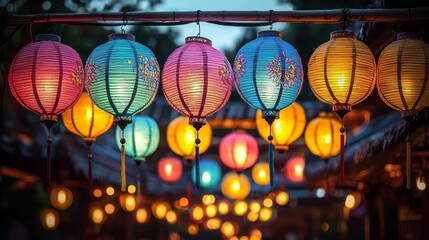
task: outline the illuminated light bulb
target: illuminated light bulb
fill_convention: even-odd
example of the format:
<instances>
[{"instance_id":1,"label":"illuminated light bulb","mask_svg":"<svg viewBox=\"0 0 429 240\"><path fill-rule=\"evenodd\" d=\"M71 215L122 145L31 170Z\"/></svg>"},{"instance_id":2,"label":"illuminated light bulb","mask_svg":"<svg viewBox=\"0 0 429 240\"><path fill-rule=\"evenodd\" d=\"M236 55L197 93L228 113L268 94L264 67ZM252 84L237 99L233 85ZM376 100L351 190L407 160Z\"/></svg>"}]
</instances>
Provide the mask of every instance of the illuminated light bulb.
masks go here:
<instances>
[{"instance_id":1,"label":"illuminated light bulb","mask_svg":"<svg viewBox=\"0 0 429 240\"><path fill-rule=\"evenodd\" d=\"M98 207L94 208L93 207L91 217L92 221L96 224L99 224L103 222L104 218L104 213L102 209Z\"/></svg>"},{"instance_id":2,"label":"illuminated light bulb","mask_svg":"<svg viewBox=\"0 0 429 240\"><path fill-rule=\"evenodd\" d=\"M136 192L136 186L131 184L132 185L129 185L127 189L128 193L133 194Z\"/></svg>"},{"instance_id":3,"label":"illuminated light bulb","mask_svg":"<svg viewBox=\"0 0 429 240\"><path fill-rule=\"evenodd\" d=\"M350 209L354 208L356 202L355 198L352 194L348 194L345 200L345 206Z\"/></svg>"},{"instance_id":4,"label":"illuminated light bulb","mask_svg":"<svg viewBox=\"0 0 429 240\"><path fill-rule=\"evenodd\" d=\"M64 204L66 201L66 194L64 190L60 190L59 192L58 190L57 200L60 204Z\"/></svg>"},{"instance_id":5,"label":"illuminated light bulb","mask_svg":"<svg viewBox=\"0 0 429 240\"><path fill-rule=\"evenodd\" d=\"M211 230L215 230L219 229L219 228L221 224L221 222L219 218L211 218L206 221L206 228Z\"/></svg>"},{"instance_id":6,"label":"illuminated light bulb","mask_svg":"<svg viewBox=\"0 0 429 240\"><path fill-rule=\"evenodd\" d=\"M216 200L215 196L210 194L211 195L203 195L202 200L203 204L206 205L214 204L215 200Z\"/></svg>"},{"instance_id":7,"label":"illuminated light bulb","mask_svg":"<svg viewBox=\"0 0 429 240\"><path fill-rule=\"evenodd\" d=\"M181 199L180 197L179 204L181 207L187 207L189 205L189 201L186 197L182 197Z\"/></svg>"},{"instance_id":8,"label":"illuminated light bulb","mask_svg":"<svg viewBox=\"0 0 429 240\"><path fill-rule=\"evenodd\" d=\"M106 188L106 194L110 196L112 196L115 192L114 188L110 186Z\"/></svg>"},{"instance_id":9,"label":"illuminated light bulb","mask_svg":"<svg viewBox=\"0 0 429 240\"><path fill-rule=\"evenodd\" d=\"M289 195L285 192L279 192L276 197L275 200L277 204L283 206L281 205L286 205L288 203L289 199Z\"/></svg>"},{"instance_id":10,"label":"illuminated light bulb","mask_svg":"<svg viewBox=\"0 0 429 240\"><path fill-rule=\"evenodd\" d=\"M236 231L235 226L230 222L227 221L225 222L221 225L221 231L222 233L225 237L230 238L235 235Z\"/></svg>"},{"instance_id":11,"label":"illuminated light bulb","mask_svg":"<svg viewBox=\"0 0 429 240\"><path fill-rule=\"evenodd\" d=\"M102 195L102 191L99 189L94 189L93 192L94 197L100 198Z\"/></svg>"},{"instance_id":12,"label":"illuminated light bulb","mask_svg":"<svg viewBox=\"0 0 429 240\"><path fill-rule=\"evenodd\" d=\"M41 223L44 228L48 230L53 230L57 228L59 224L60 219L59 214L58 212L52 209L45 209L41 211L40 219Z\"/></svg>"},{"instance_id":13,"label":"illuminated light bulb","mask_svg":"<svg viewBox=\"0 0 429 240\"><path fill-rule=\"evenodd\" d=\"M326 193L325 189L321 188L317 188L319 189L316 189L316 197L321 198L323 198L324 197Z\"/></svg>"},{"instance_id":14,"label":"illuminated light bulb","mask_svg":"<svg viewBox=\"0 0 429 240\"><path fill-rule=\"evenodd\" d=\"M272 207L273 203L272 199L268 198L265 198L263 201L263 203L264 207L268 208Z\"/></svg>"},{"instance_id":15,"label":"illuminated light bulb","mask_svg":"<svg viewBox=\"0 0 429 240\"><path fill-rule=\"evenodd\" d=\"M249 212L247 215L247 219L251 222L256 222L258 220L259 216L259 214L254 212Z\"/></svg>"},{"instance_id":16,"label":"illuminated light bulb","mask_svg":"<svg viewBox=\"0 0 429 240\"><path fill-rule=\"evenodd\" d=\"M260 211L261 207L260 203L256 201L252 201L249 205L250 212L257 213Z\"/></svg>"},{"instance_id":17,"label":"illuminated light bulb","mask_svg":"<svg viewBox=\"0 0 429 240\"><path fill-rule=\"evenodd\" d=\"M210 172L204 171L202 174L202 181L205 183L209 183L211 180L211 176Z\"/></svg>"}]
</instances>

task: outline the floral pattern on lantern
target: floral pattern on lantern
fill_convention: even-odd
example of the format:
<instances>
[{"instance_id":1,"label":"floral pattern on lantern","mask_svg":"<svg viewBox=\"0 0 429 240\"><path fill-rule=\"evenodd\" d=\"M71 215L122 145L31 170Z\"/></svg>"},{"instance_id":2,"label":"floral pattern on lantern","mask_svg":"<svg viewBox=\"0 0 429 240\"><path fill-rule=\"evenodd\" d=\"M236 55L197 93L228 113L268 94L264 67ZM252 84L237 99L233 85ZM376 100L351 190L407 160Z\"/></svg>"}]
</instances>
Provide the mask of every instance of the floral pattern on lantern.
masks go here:
<instances>
[{"instance_id":1,"label":"floral pattern on lantern","mask_svg":"<svg viewBox=\"0 0 429 240\"><path fill-rule=\"evenodd\" d=\"M219 144L219 153L221 161L228 167L236 171L242 171L253 166L257 160L258 156L258 145L256 139L249 134L244 132L233 132L228 134L222 138Z\"/></svg>"},{"instance_id":2,"label":"floral pattern on lantern","mask_svg":"<svg viewBox=\"0 0 429 240\"><path fill-rule=\"evenodd\" d=\"M223 178L221 184L221 188L222 194L226 197L230 199L239 200L245 199L249 194L251 190L251 185L249 180L246 175L234 172L228 172Z\"/></svg>"},{"instance_id":3,"label":"floral pattern on lantern","mask_svg":"<svg viewBox=\"0 0 429 240\"><path fill-rule=\"evenodd\" d=\"M182 163L180 159L175 157L165 157L161 159L160 159L158 163L158 174L163 181L171 183L179 181L182 175L183 169Z\"/></svg>"}]
</instances>

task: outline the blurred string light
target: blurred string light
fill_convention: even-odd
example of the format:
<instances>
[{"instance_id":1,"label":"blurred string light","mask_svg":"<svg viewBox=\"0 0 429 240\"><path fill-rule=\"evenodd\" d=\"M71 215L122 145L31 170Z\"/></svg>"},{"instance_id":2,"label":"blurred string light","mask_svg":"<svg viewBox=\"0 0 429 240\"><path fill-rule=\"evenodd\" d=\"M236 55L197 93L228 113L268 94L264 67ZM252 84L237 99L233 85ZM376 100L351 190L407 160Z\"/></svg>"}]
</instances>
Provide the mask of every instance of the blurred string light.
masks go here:
<instances>
[{"instance_id":1,"label":"blurred string light","mask_svg":"<svg viewBox=\"0 0 429 240\"><path fill-rule=\"evenodd\" d=\"M40 218L41 223L44 228L48 230L53 230L57 228L60 222L60 217L59 213L55 210L51 209L45 209L41 211Z\"/></svg>"}]
</instances>

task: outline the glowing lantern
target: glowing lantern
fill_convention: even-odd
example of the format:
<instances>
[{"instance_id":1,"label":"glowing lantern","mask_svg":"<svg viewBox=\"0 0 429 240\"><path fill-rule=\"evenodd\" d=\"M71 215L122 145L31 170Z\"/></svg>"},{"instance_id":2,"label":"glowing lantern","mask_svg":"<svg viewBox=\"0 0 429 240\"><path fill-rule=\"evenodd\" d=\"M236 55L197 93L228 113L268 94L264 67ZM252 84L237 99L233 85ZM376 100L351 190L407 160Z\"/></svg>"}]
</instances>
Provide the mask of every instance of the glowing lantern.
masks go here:
<instances>
[{"instance_id":1,"label":"glowing lantern","mask_svg":"<svg viewBox=\"0 0 429 240\"><path fill-rule=\"evenodd\" d=\"M227 214L230 210L231 207L229 202L226 200L222 200L218 202L218 213L222 215L223 215Z\"/></svg>"},{"instance_id":2,"label":"glowing lantern","mask_svg":"<svg viewBox=\"0 0 429 240\"><path fill-rule=\"evenodd\" d=\"M40 219L41 223L44 228L48 230L53 230L57 228L59 224L60 220L60 216L58 212L56 210L50 209L45 209L41 211Z\"/></svg>"},{"instance_id":3,"label":"glowing lantern","mask_svg":"<svg viewBox=\"0 0 429 240\"><path fill-rule=\"evenodd\" d=\"M50 199L52 206L56 208L56 209L63 210L67 209L72 204L73 200L73 194L70 189L69 189L65 187L55 187L51 190L50 195Z\"/></svg>"},{"instance_id":4,"label":"glowing lantern","mask_svg":"<svg viewBox=\"0 0 429 240\"><path fill-rule=\"evenodd\" d=\"M224 236L228 238L232 237L237 231L238 233L238 227L232 223L228 221L222 223L221 227L221 231Z\"/></svg>"},{"instance_id":5,"label":"glowing lantern","mask_svg":"<svg viewBox=\"0 0 429 240\"><path fill-rule=\"evenodd\" d=\"M220 181L222 174L221 169L217 161L211 160L201 160L200 163L200 183L203 188L208 188L214 186L216 186ZM192 171L192 180L195 184L196 181L195 166L194 164Z\"/></svg>"},{"instance_id":6,"label":"glowing lantern","mask_svg":"<svg viewBox=\"0 0 429 240\"><path fill-rule=\"evenodd\" d=\"M358 192L351 192L346 196L345 203L344 202L345 206L346 207L350 209L354 209L358 207L361 201L362 197L360 193Z\"/></svg>"},{"instance_id":7,"label":"glowing lantern","mask_svg":"<svg viewBox=\"0 0 429 240\"><path fill-rule=\"evenodd\" d=\"M167 212L165 216L166 219L169 224L173 224L177 222L178 218L177 213L175 211L171 210L167 211Z\"/></svg>"},{"instance_id":8,"label":"glowing lantern","mask_svg":"<svg viewBox=\"0 0 429 240\"><path fill-rule=\"evenodd\" d=\"M281 206L286 205L289 201L289 196L286 192L282 191L281 191L277 193L275 200L277 204Z\"/></svg>"},{"instance_id":9,"label":"glowing lantern","mask_svg":"<svg viewBox=\"0 0 429 240\"><path fill-rule=\"evenodd\" d=\"M238 200L234 203L233 209L234 213L238 216L242 216L246 213L248 209L248 205L246 201Z\"/></svg>"},{"instance_id":10,"label":"glowing lantern","mask_svg":"<svg viewBox=\"0 0 429 240\"><path fill-rule=\"evenodd\" d=\"M150 216L146 208L140 207L134 212L134 216L137 222L141 224L147 222Z\"/></svg>"},{"instance_id":11,"label":"glowing lantern","mask_svg":"<svg viewBox=\"0 0 429 240\"><path fill-rule=\"evenodd\" d=\"M287 178L292 182L299 183L303 181L304 176L303 172L304 174L305 161L303 157L295 157L288 160L285 165L285 170Z\"/></svg>"},{"instance_id":12,"label":"glowing lantern","mask_svg":"<svg viewBox=\"0 0 429 240\"><path fill-rule=\"evenodd\" d=\"M429 45L423 41L414 33L398 33L397 40L386 47L381 54L378 63L377 86L378 92L382 100L390 107L401 112L403 118L405 118L410 128L408 132L410 132L415 118L417 119L418 111L429 106L429 88L428 84L429 76L428 72L429 66L428 56L429 52ZM406 184L407 188L411 188L411 139L408 135L407 139L406 170L407 179Z\"/></svg>"},{"instance_id":13,"label":"glowing lantern","mask_svg":"<svg viewBox=\"0 0 429 240\"><path fill-rule=\"evenodd\" d=\"M280 110L288 106L294 102L300 91L303 81L303 72L301 60L298 53L294 47L288 43L282 40L282 33L275 31L263 31L258 33L258 38L244 45L238 52L234 62L235 85L241 97L251 106L262 111L262 116L270 126L278 116ZM272 187L274 174L273 149L271 127L269 127L269 133L267 139L269 143L270 183Z\"/></svg>"},{"instance_id":14,"label":"glowing lantern","mask_svg":"<svg viewBox=\"0 0 429 240\"><path fill-rule=\"evenodd\" d=\"M272 217L273 213L271 208L265 208L265 207L261 209L259 213L259 219L261 222L265 222L269 221Z\"/></svg>"},{"instance_id":15,"label":"glowing lantern","mask_svg":"<svg viewBox=\"0 0 429 240\"><path fill-rule=\"evenodd\" d=\"M255 164L252 169L252 178L256 184L257 183L259 185L267 185L270 183L269 170L269 164L265 162L261 162Z\"/></svg>"},{"instance_id":16,"label":"glowing lantern","mask_svg":"<svg viewBox=\"0 0 429 240\"><path fill-rule=\"evenodd\" d=\"M175 157L165 157L161 159L160 159L158 163L158 174L163 181L172 183L177 181L181 179L183 168L182 163L180 159Z\"/></svg>"},{"instance_id":17,"label":"glowing lantern","mask_svg":"<svg viewBox=\"0 0 429 240\"><path fill-rule=\"evenodd\" d=\"M223 178L221 184L221 190L224 196L228 197L230 199L238 199L238 200L246 198L250 192L251 188L251 185L246 175L233 172L228 172Z\"/></svg>"},{"instance_id":18,"label":"glowing lantern","mask_svg":"<svg viewBox=\"0 0 429 240\"><path fill-rule=\"evenodd\" d=\"M210 204L211 205L207 205L205 211L206 216L210 218L216 216L217 212L217 209L216 205Z\"/></svg>"},{"instance_id":19,"label":"glowing lantern","mask_svg":"<svg viewBox=\"0 0 429 240\"><path fill-rule=\"evenodd\" d=\"M127 125L132 122L132 116L148 107L155 97L159 83L159 68L157 60L151 50L135 41L135 37L130 34L110 34L108 42L95 48L87 60L85 67L85 76L86 88L90 94L91 98L98 107L114 116L114 122L118 124L123 131ZM122 134L121 143L121 190L126 191L125 158L125 138Z\"/></svg>"},{"instance_id":20,"label":"glowing lantern","mask_svg":"<svg viewBox=\"0 0 429 240\"><path fill-rule=\"evenodd\" d=\"M163 91L167 101L173 108L180 113L189 117L189 124L193 125L197 132L195 143L195 159L197 180L196 183L198 189L199 185L199 145L201 141L198 134L200 128L206 124L206 117L220 110L229 99L233 80L232 71L230 64L225 56L220 52L212 47L210 39L199 37L187 37L185 45L175 50L168 58L164 66L162 74L162 79Z\"/></svg>"},{"instance_id":21,"label":"glowing lantern","mask_svg":"<svg viewBox=\"0 0 429 240\"><path fill-rule=\"evenodd\" d=\"M336 155L340 152L340 138L338 135L334 134L335 130L341 127L341 122L336 119L333 113L329 113L321 112L318 117L310 121L307 126L305 133L305 142L308 148L314 155L318 156L326 161L330 158Z\"/></svg>"},{"instance_id":22,"label":"glowing lantern","mask_svg":"<svg viewBox=\"0 0 429 240\"><path fill-rule=\"evenodd\" d=\"M103 209L100 207L92 207L90 210L90 217L93 223L97 224L101 224L105 219L106 215L104 213Z\"/></svg>"},{"instance_id":23,"label":"glowing lantern","mask_svg":"<svg viewBox=\"0 0 429 240\"><path fill-rule=\"evenodd\" d=\"M212 219L208 219L205 224L206 228L210 230L215 230L219 229L219 228L221 225L221 220L218 218L210 218Z\"/></svg>"},{"instance_id":24,"label":"glowing lantern","mask_svg":"<svg viewBox=\"0 0 429 240\"><path fill-rule=\"evenodd\" d=\"M151 209L153 214L157 219L161 219L165 218L165 217L167 213L171 208L170 204L167 202L161 201L157 201L153 203Z\"/></svg>"},{"instance_id":25,"label":"glowing lantern","mask_svg":"<svg viewBox=\"0 0 429 240\"><path fill-rule=\"evenodd\" d=\"M189 224L188 229L187 227L188 232L190 235L194 235L198 234L199 230L199 229L198 225L194 224Z\"/></svg>"},{"instance_id":26,"label":"glowing lantern","mask_svg":"<svg viewBox=\"0 0 429 240\"><path fill-rule=\"evenodd\" d=\"M306 122L306 117L305 112L301 105L297 102L293 102L292 104L285 108L279 111L279 118L275 120L272 125L272 133L274 148L276 150L283 151L289 149L289 145L298 139L302 134L304 130ZM256 126L259 134L262 138L266 140L268 139L269 131L270 127L267 122L263 120L262 115L262 111L258 110L256 113Z\"/></svg>"},{"instance_id":27,"label":"glowing lantern","mask_svg":"<svg viewBox=\"0 0 429 240\"><path fill-rule=\"evenodd\" d=\"M229 134L228 134L222 138L219 144L219 153L221 161L228 167L236 171L242 171L254 165L258 157L258 145L256 139L249 134L244 132L234 132Z\"/></svg>"},{"instance_id":28,"label":"glowing lantern","mask_svg":"<svg viewBox=\"0 0 429 240\"><path fill-rule=\"evenodd\" d=\"M204 215L204 210L201 206L197 205L196 205L192 208L191 212L191 216L193 220L197 221L201 221L203 219Z\"/></svg>"},{"instance_id":29,"label":"glowing lantern","mask_svg":"<svg viewBox=\"0 0 429 240\"><path fill-rule=\"evenodd\" d=\"M166 135L167 143L169 147L173 152L187 160L193 160L195 157L195 140L197 136L197 132L189 123L189 118L185 116L179 116L170 122L167 127ZM211 125L207 123L204 127L200 129L199 133L199 139L202 140L199 146L199 153L201 154L207 151L211 143L212 137L212 130Z\"/></svg>"},{"instance_id":30,"label":"glowing lantern","mask_svg":"<svg viewBox=\"0 0 429 240\"><path fill-rule=\"evenodd\" d=\"M134 210L136 207L136 199L134 195L125 193L126 194L121 194L119 198L119 202L124 211L130 212Z\"/></svg>"},{"instance_id":31,"label":"glowing lantern","mask_svg":"<svg viewBox=\"0 0 429 240\"><path fill-rule=\"evenodd\" d=\"M92 186L92 159L91 146L93 142L95 142L96 138L107 131L111 126L113 122L113 116L97 107L92 101L88 93L84 91L81 96L74 106L70 109L65 111L62 115L62 119L65 127L69 131L81 137L88 147L88 176L91 192Z\"/></svg>"},{"instance_id":32,"label":"glowing lantern","mask_svg":"<svg viewBox=\"0 0 429 240\"><path fill-rule=\"evenodd\" d=\"M35 42L29 44L23 47L18 53L11 64L8 79L9 87L14 98L24 107L40 115L40 121L45 125L48 130L47 146L48 178L48 185L50 185L51 178L51 160L50 145L52 141L50 133L52 127L57 121L57 115L61 113L75 104L82 92L84 82L82 61L76 51L66 45L60 43L60 36L49 34L41 34L35 36Z\"/></svg>"},{"instance_id":33,"label":"glowing lantern","mask_svg":"<svg viewBox=\"0 0 429 240\"><path fill-rule=\"evenodd\" d=\"M352 106L365 100L370 94L375 86L376 78L376 65L375 60L371 51L365 44L357 40L354 33L346 31L336 31L331 33L331 39L318 47L312 55L308 64L308 77L311 89L319 100L333 106L333 111L337 112L342 120L340 131L341 133L341 149L340 174L342 179L344 175L344 146L345 142L344 138L345 130L343 120L344 115L348 112L352 110Z\"/></svg>"}]
</instances>

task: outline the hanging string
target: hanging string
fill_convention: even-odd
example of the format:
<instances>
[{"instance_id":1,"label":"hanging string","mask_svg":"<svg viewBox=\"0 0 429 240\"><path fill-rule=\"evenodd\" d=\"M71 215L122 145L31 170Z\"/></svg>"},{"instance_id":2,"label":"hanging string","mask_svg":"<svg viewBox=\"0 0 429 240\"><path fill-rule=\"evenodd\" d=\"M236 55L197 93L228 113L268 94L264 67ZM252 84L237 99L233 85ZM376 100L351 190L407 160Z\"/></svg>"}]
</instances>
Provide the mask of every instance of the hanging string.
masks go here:
<instances>
[{"instance_id":1,"label":"hanging string","mask_svg":"<svg viewBox=\"0 0 429 240\"><path fill-rule=\"evenodd\" d=\"M201 10L197 10L196 24L198 25L198 32L197 36L200 36L201 30L200 26L200 22L199 17Z\"/></svg>"},{"instance_id":2,"label":"hanging string","mask_svg":"<svg viewBox=\"0 0 429 240\"><path fill-rule=\"evenodd\" d=\"M269 10L269 24L270 26L269 28L271 31L273 26L272 25L272 14L273 10Z\"/></svg>"},{"instance_id":3,"label":"hanging string","mask_svg":"<svg viewBox=\"0 0 429 240\"><path fill-rule=\"evenodd\" d=\"M88 156L87 154L88 162L88 179L89 193L91 196L92 190L92 159L93 157L91 149L92 143L93 142L87 141L86 144L88 147Z\"/></svg>"},{"instance_id":4,"label":"hanging string","mask_svg":"<svg viewBox=\"0 0 429 240\"><path fill-rule=\"evenodd\" d=\"M49 188L51 185L51 145L52 141L51 134L51 129L52 125L46 124L47 130L48 128L47 146L47 184Z\"/></svg>"},{"instance_id":5,"label":"hanging string","mask_svg":"<svg viewBox=\"0 0 429 240\"><path fill-rule=\"evenodd\" d=\"M140 168L141 162L140 160L136 160L135 162L137 167L136 182L137 187L136 185L137 190L136 195L136 200L137 207L140 206L141 200L141 187L140 172Z\"/></svg>"},{"instance_id":6,"label":"hanging string","mask_svg":"<svg viewBox=\"0 0 429 240\"><path fill-rule=\"evenodd\" d=\"M344 170L345 166L344 152L345 144L345 134L344 119L345 118L341 117L341 123L342 125L340 129L340 134L341 132L340 139L340 145L341 143L340 150L340 180L343 181L344 181L345 169Z\"/></svg>"},{"instance_id":7,"label":"hanging string","mask_svg":"<svg viewBox=\"0 0 429 240\"><path fill-rule=\"evenodd\" d=\"M269 129L269 133L268 139L269 143L269 162L270 182L270 186L273 187L274 183L274 176L275 172L274 165L273 153L274 151L272 142L273 138L272 133L272 122L274 121L268 121L270 131Z\"/></svg>"},{"instance_id":8,"label":"hanging string","mask_svg":"<svg viewBox=\"0 0 429 240\"><path fill-rule=\"evenodd\" d=\"M126 141L124 137L124 130L121 126L122 133L121 131L122 135L120 140L121 146L121 191L124 192L126 191L126 175L125 154L125 145Z\"/></svg>"},{"instance_id":9,"label":"hanging string","mask_svg":"<svg viewBox=\"0 0 429 240\"><path fill-rule=\"evenodd\" d=\"M410 136L411 128L411 119L409 118L407 118L406 123L407 136L406 141L406 189L410 189L411 187L411 144L412 140Z\"/></svg>"},{"instance_id":10,"label":"hanging string","mask_svg":"<svg viewBox=\"0 0 429 240\"><path fill-rule=\"evenodd\" d=\"M196 130L195 151L195 164L196 182L196 188L199 189L200 187L200 162L199 164L200 158L199 149L199 145L201 141L199 138L199 130L202 126L202 124L197 122L196 122L192 124Z\"/></svg>"}]
</instances>

